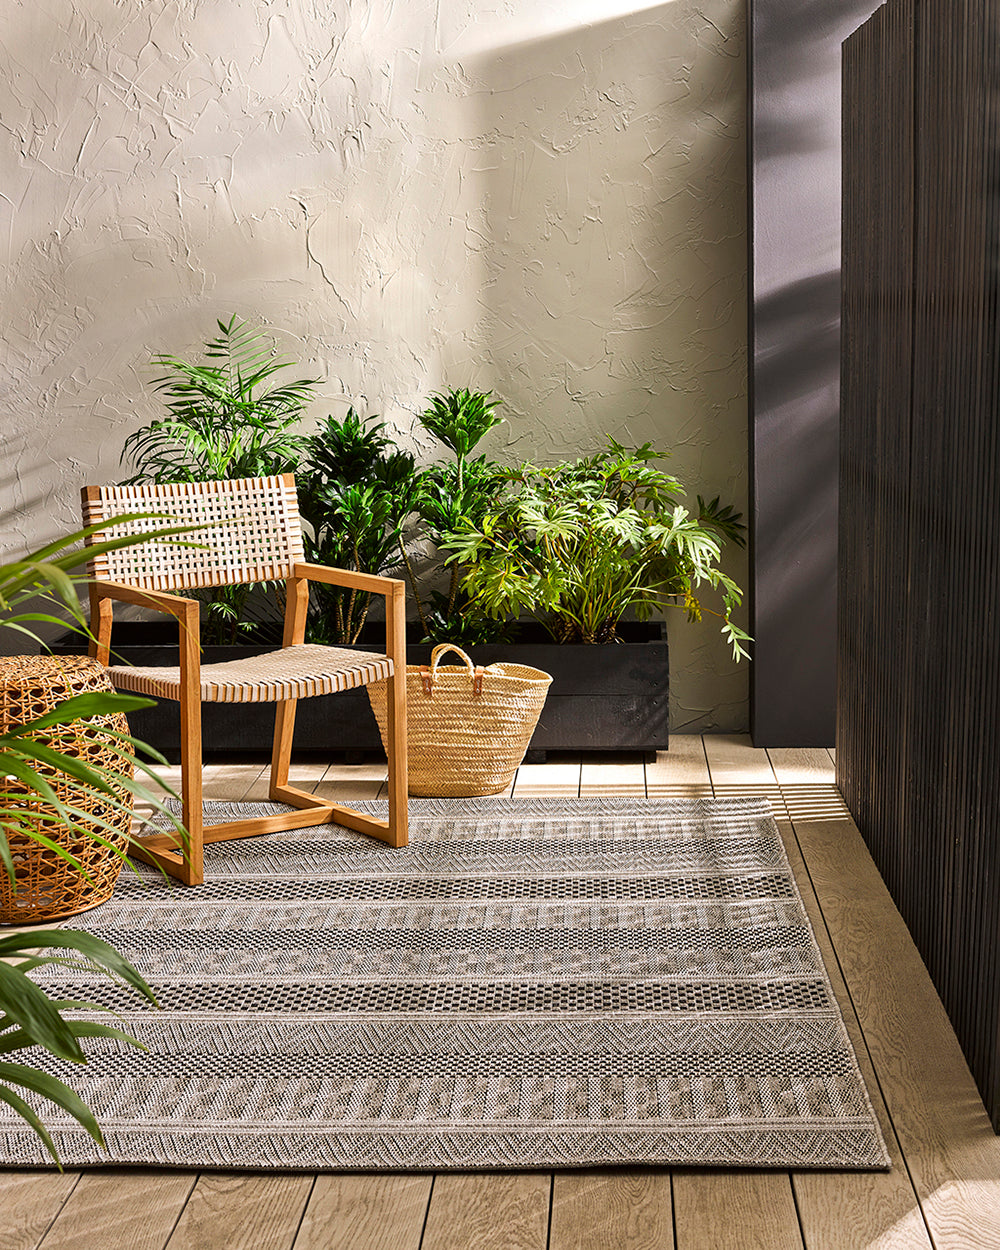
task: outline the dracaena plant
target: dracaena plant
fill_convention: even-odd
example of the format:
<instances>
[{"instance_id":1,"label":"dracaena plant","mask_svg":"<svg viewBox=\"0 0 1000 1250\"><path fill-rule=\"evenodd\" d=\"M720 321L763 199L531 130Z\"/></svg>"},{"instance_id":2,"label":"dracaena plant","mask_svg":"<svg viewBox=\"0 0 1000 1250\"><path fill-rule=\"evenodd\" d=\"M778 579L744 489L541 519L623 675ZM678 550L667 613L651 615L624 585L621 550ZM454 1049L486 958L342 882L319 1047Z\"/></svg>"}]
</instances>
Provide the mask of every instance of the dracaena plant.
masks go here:
<instances>
[{"instance_id":1,"label":"dracaena plant","mask_svg":"<svg viewBox=\"0 0 1000 1250\"><path fill-rule=\"evenodd\" d=\"M430 406L418 419L424 427L449 449L454 459L438 462L421 472L417 507L422 522L434 544L446 553L455 536L477 526L488 511L503 482L503 472L497 464L484 456L470 457L483 438L503 420L495 414L501 401L491 394L460 389L432 396ZM500 635L499 629L464 592L460 568L452 562L448 572L448 589L423 596L408 561L407 570L423 633L429 641L473 642Z\"/></svg>"},{"instance_id":2,"label":"dracaena plant","mask_svg":"<svg viewBox=\"0 0 1000 1250\"><path fill-rule=\"evenodd\" d=\"M609 643L616 640L619 622L627 612L642 620L671 603L682 605L690 619L700 620L706 611L718 616L736 659L746 655L747 635L731 618L743 595L737 583L719 566L725 541L743 545L742 517L727 506L699 498L695 514L680 502L685 493L679 481L654 464L663 457L648 444L631 450L611 439L607 449L595 456L545 469L528 463L508 473L504 495L477 520L444 541L455 567L463 573L462 588L472 605L493 619L515 618L524 612L542 622L557 642ZM705 600L705 590L714 593L715 607Z\"/></svg>"},{"instance_id":3,"label":"dracaena plant","mask_svg":"<svg viewBox=\"0 0 1000 1250\"><path fill-rule=\"evenodd\" d=\"M306 443L297 429L306 405L313 398L318 381L310 378L279 382L275 376L295 364L276 355L272 339L233 316L226 322L218 320L219 335L205 343L203 363L192 363L171 355L157 355L152 363L164 371L151 385L164 399L167 413L130 435L125 442L121 461L131 461L136 471L130 482L175 483L267 476L293 471ZM195 592L208 606L203 642L235 642L240 632L253 629L255 622L248 618L249 586L226 586Z\"/></svg>"},{"instance_id":4,"label":"dracaena plant","mask_svg":"<svg viewBox=\"0 0 1000 1250\"><path fill-rule=\"evenodd\" d=\"M41 1048L62 1061L86 1063L81 1039L107 1036L135 1046L139 1044L115 1028L66 1016L67 1011L104 1012L97 1004L52 998L28 975L54 963L103 972L124 982L155 1004L153 993L140 974L105 942L79 931L34 929L27 933L0 938L0 1100L28 1123L58 1163L57 1151L37 1105L47 1099L75 1119L101 1144L101 1131L91 1111L68 1085L50 1073L7 1057ZM140 797L170 818L182 843L185 833L156 793L119 767L99 766L56 750L45 741L45 729L81 719L95 720L96 730L163 763L162 757L130 736L108 729L101 718L151 705L153 701L130 695L96 692L73 697L40 718L0 735L0 866L16 888L18 866L8 837L29 838L84 871L57 835L93 839L125 860L125 853L104 835L114 828L85 808L60 800L50 781L55 771L70 774L78 787L98 793L109 811L122 811L126 794ZM179 527L103 541L82 552L76 544L97 532L134 517L119 517L52 543L22 559L0 564L0 628L19 633L36 642L36 629L45 622L65 626L67 614L81 632L88 633L76 586L86 579L74 572L89 555L187 531ZM139 757L135 765L152 777L152 768Z\"/></svg>"},{"instance_id":5,"label":"dracaena plant","mask_svg":"<svg viewBox=\"0 0 1000 1250\"><path fill-rule=\"evenodd\" d=\"M298 478L300 510L311 531L306 537L307 556L315 562L377 575L408 559L404 533L408 518L416 511L420 477L411 454L392 448L383 423L373 416L363 421L352 407L341 421L330 416L309 440ZM336 644L356 642L367 618L371 596L363 592L315 583L311 589L309 631L312 641Z\"/></svg>"}]
</instances>

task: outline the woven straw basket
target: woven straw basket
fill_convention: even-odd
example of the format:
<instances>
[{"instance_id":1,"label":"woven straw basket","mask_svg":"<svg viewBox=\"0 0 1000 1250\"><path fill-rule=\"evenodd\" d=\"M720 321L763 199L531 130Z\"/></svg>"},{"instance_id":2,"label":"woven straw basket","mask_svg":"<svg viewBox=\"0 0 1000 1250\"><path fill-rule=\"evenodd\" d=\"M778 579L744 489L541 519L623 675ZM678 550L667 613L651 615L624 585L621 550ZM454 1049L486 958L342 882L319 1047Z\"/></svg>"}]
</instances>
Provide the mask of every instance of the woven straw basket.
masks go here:
<instances>
[{"instance_id":1,"label":"woven straw basket","mask_svg":"<svg viewBox=\"0 0 1000 1250\"><path fill-rule=\"evenodd\" d=\"M89 836L76 836L53 820L53 809L12 778L3 787L21 813L23 822L69 851L86 870L87 876L25 833L10 829L8 839L16 875L13 886L5 869L0 864L0 924L22 924L59 919L93 908L110 898L124 861L109 848ZM113 691L105 669L92 658L39 656L0 657L0 734L42 716L75 694ZM132 776L133 755L130 747L107 733L129 733L125 716L119 713L50 727L27 736L96 768L107 767L124 776ZM125 787L115 788L123 810L113 810L104 794L46 763L34 763L62 802L79 810L78 824L123 851L131 825L131 792ZM114 833L87 817L102 819L114 826Z\"/></svg>"},{"instance_id":2,"label":"woven straw basket","mask_svg":"<svg viewBox=\"0 0 1000 1250\"><path fill-rule=\"evenodd\" d=\"M441 644L433 649L430 666L406 666L409 793L416 796L456 797L495 794L507 788L524 756L543 707L552 677L536 668L510 663L498 663L476 668L468 655L455 645ZM386 682L368 685L367 689L384 745L386 741ZM463 660L463 667L438 668L443 654L452 650Z\"/></svg>"}]
</instances>

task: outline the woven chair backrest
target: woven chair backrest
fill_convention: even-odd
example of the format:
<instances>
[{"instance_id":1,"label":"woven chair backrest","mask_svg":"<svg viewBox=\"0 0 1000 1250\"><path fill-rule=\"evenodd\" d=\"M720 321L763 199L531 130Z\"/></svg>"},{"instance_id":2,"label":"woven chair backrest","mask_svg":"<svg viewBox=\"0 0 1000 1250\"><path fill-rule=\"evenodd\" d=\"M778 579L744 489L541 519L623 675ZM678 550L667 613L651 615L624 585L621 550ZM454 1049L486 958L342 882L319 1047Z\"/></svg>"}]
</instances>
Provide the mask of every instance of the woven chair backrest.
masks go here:
<instances>
[{"instance_id":1,"label":"woven chair backrest","mask_svg":"<svg viewBox=\"0 0 1000 1250\"><path fill-rule=\"evenodd\" d=\"M205 529L179 536L177 540L151 541L98 555L89 562L88 571L92 577L124 583L142 589L167 591L283 579L292 575L292 565L305 559L294 478L291 474L259 478L161 485L150 484L85 488L83 502L84 524L90 526L123 514L154 513L159 515L116 525L112 531L94 534L91 544L112 537L151 532L173 524L204 525Z\"/></svg>"}]
</instances>

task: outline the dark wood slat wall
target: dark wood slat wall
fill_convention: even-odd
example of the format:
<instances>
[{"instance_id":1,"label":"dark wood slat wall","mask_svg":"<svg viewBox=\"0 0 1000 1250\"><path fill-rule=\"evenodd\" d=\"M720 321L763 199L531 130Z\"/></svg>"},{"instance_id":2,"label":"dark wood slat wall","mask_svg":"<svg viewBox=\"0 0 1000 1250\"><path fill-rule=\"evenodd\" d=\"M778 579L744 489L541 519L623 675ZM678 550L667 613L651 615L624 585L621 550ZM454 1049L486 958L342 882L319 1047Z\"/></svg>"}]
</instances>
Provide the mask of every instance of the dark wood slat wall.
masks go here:
<instances>
[{"instance_id":1,"label":"dark wood slat wall","mask_svg":"<svg viewBox=\"0 0 1000 1250\"><path fill-rule=\"evenodd\" d=\"M997 189L1000 185L1000 0L890 0L844 44L844 208L838 736L838 782L940 993L995 1125L1000 1132L1000 619L1000 410Z\"/></svg>"}]
</instances>

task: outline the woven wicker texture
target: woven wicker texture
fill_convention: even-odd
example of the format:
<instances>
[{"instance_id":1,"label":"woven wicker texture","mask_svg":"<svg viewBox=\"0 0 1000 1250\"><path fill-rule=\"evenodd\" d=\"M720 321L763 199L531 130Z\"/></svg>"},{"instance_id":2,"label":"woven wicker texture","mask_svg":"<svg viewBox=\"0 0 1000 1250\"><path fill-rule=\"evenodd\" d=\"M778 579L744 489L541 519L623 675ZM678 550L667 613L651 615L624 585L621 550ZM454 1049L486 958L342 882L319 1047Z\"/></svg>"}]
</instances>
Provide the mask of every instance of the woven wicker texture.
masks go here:
<instances>
[{"instance_id":1,"label":"woven wicker texture","mask_svg":"<svg viewBox=\"0 0 1000 1250\"><path fill-rule=\"evenodd\" d=\"M104 903L111 895L124 861L93 838L70 833L50 805L14 780L6 781L5 790L19 808L24 795L22 827L31 828L59 844L83 865L90 880L52 851L40 845L26 832L8 831L8 840L15 866L15 883L0 869L0 923L34 923L73 915ZM0 733L43 716L73 695L112 690L105 668L87 657L20 656L0 658ZM108 731L128 733L126 717L121 713L57 726L29 735L32 739L97 768L106 768L131 777L132 753L125 745L110 738ZM131 822L131 793L123 787L115 791L123 810L110 809L106 795L43 763L35 764L62 802L86 814L77 823L124 850ZM108 832L96 819L108 821L118 832Z\"/></svg>"},{"instance_id":2,"label":"woven wicker texture","mask_svg":"<svg viewBox=\"0 0 1000 1250\"><path fill-rule=\"evenodd\" d=\"M305 559L294 481L276 477L163 485L101 486L98 498L84 502L84 523L91 525L125 513L155 512L161 515L116 526L114 536L150 532L168 525L163 513L182 526L204 524L210 527L184 536L176 542L148 542L95 557L88 566L91 575L102 580L121 581L137 588L167 591L289 578L294 564ZM100 542L105 535L98 533L92 541Z\"/></svg>"},{"instance_id":3,"label":"woven wicker texture","mask_svg":"<svg viewBox=\"0 0 1000 1250\"><path fill-rule=\"evenodd\" d=\"M445 643L433 649L430 666L407 665L408 744L409 794L446 797L489 795L506 790L525 755L547 695L552 676L531 667L503 662L476 669L467 653L452 645ZM383 742L386 746L386 684L377 682L367 689ZM440 667L440 661L447 652L455 652L463 661L462 668Z\"/></svg>"},{"instance_id":4,"label":"woven wicker texture","mask_svg":"<svg viewBox=\"0 0 1000 1250\"><path fill-rule=\"evenodd\" d=\"M331 694L386 680L392 673L392 661L384 655L310 644L290 647L273 652L201 667L201 702L270 702ZM159 698L179 700L181 688L180 670L176 667L139 667L113 666L107 671L116 687Z\"/></svg>"}]
</instances>

